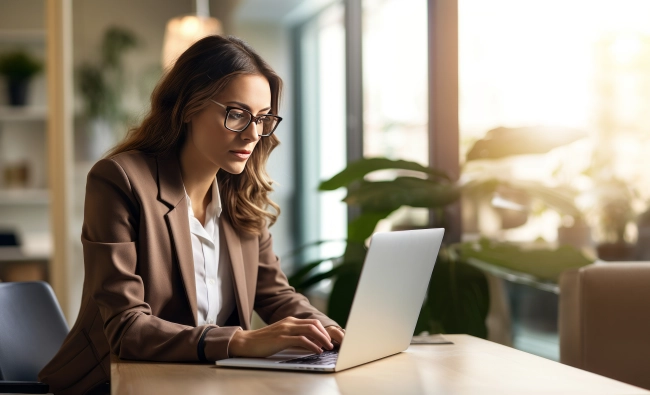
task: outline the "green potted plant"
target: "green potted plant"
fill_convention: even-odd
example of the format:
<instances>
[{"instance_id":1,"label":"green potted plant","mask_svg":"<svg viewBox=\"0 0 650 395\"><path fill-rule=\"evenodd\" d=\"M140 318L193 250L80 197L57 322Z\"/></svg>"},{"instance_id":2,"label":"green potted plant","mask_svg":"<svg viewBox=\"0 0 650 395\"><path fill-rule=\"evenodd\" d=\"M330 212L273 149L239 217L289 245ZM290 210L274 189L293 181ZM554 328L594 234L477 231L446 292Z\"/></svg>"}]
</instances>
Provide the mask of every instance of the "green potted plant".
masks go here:
<instances>
[{"instance_id":1,"label":"green potted plant","mask_svg":"<svg viewBox=\"0 0 650 395\"><path fill-rule=\"evenodd\" d=\"M636 255L636 247L627 241L627 227L635 218L635 214L632 203L635 198L635 191L623 181L619 179L613 178L612 179L601 181L594 192L597 199L597 210L599 230L600 235L597 247L598 257L603 260L608 261L625 261L634 260Z\"/></svg>"},{"instance_id":2,"label":"green potted plant","mask_svg":"<svg viewBox=\"0 0 650 395\"><path fill-rule=\"evenodd\" d=\"M561 165L555 169L553 182L547 183L529 179L517 178L513 173L524 157L533 158L564 147L588 136L584 131L566 128L536 126L514 128L498 127L487 132L484 138L475 141L468 151L464 163L462 173L466 183L463 195L463 211L476 214L465 217L462 229L472 232L479 232L478 210L493 211L500 223L496 225L501 229L509 229L524 225L531 218L530 214L541 214L548 209L561 214L562 223L558 230L558 244L569 244L577 248L588 248L591 244L591 231L580 209L576 206L575 201L579 194L568 179L562 180Z\"/></svg>"},{"instance_id":3,"label":"green potted plant","mask_svg":"<svg viewBox=\"0 0 650 395\"><path fill-rule=\"evenodd\" d=\"M368 158L350 164L345 170L321 184L320 189L326 191L346 187L348 191L344 201L350 205L361 208L361 214L349 224L345 251L342 257L320 259L304 265L290 277L290 283L302 292L325 279L333 279L333 286L328 302L328 315L345 326L365 255L365 241L373 232L378 222L403 206L441 209L459 199L460 189L443 172L412 162L400 160L395 161L384 158ZM429 290L429 296L418 321L416 332L424 331L454 333L468 333L485 338L487 334L485 322L489 304L487 281L481 271L460 261L444 247L439 254ZM410 175L399 176L392 180L380 181L367 181L363 177L372 172L387 169L407 171ZM334 268L323 273L316 270L323 262L335 261Z\"/></svg>"},{"instance_id":4,"label":"green potted plant","mask_svg":"<svg viewBox=\"0 0 650 395\"><path fill-rule=\"evenodd\" d=\"M348 165L346 169L320 185L320 190L327 191L345 187L349 191L344 202L361 209L361 214L349 223L345 251L342 257L328 257L303 264L289 279L291 284L300 291L305 291L326 279L333 279L333 285L328 303L328 315L345 326L365 255L365 241L373 232L378 222L403 206L430 208L442 214L446 206L457 201L463 192L475 192L479 186L475 183L461 185L450 180L446 173L412 162L400 160L395 161L384 158L366 158ZM476 243L469 242L443 245L431 278L428 294L417 324L416 332L427 331L434 333L466 333L485 338L488 334L485 322L489 306L489 292L485 272L502 272L511 277L519 274L522 282L528 281L543 284L555 282L562 271L568 268L581 266L591 263L579 251L567 246L552 250L539 251L522 249L517 246L483 240ZM370 181L363 178L370 173L387 169L399 171L408 171L408 175L399 176L392 180ZM559 205L562 199L545 188L530 188L540 196ZM323 272L318 270L326 262L334 262L334 268ZM440 222L435 226L444 226L444 217L440 214ZM309 246L321 245L322 240ZM545 266L539 262L552 262Z\"/></svg>"},{"instance_id":5,"label":"green potted plant","mask_svg":"<svg viewBox=\"0 0 650 395\"><path fill-rule=\"evenodd\" d=\"M7 82L9 101L10 105L15 106L24 106L27 101L27 95L29 83L33 76L40 72L44 64L23 50L17 50L15 51L6 53L0 56L0 75L4 76Z\"/></svg>"},{"instance_id":6,"label":"green potted plant","mask_svg":"<svg viewBox=\"0 0 650 395\"><path fill-rule=\"evenodd\" d=\"M115 26L107 29L103 37L101 45L101 61L95 64L83 63L77 70L76 79L78 90L83 101L84 113L87 124L89 146L88 150L91 158L96 159L115 143L117 137L114 132L116 123L122 121L126 118L124 110L121 105L121 97L124 87L124 74L123 57L127 51L136 47L139 41L136 35L129 30Z\"/></svg>"}]
</instances>

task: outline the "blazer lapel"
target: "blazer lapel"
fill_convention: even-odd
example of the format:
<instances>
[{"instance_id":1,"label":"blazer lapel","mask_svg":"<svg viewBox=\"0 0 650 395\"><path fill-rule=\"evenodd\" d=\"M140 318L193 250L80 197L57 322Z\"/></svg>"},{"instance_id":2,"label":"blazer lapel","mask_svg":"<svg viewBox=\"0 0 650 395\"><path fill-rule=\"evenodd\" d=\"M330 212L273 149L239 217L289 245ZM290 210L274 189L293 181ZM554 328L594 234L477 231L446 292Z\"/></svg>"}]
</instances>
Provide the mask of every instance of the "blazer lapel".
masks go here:
<instances>
[{"instance_id":1,"label":"blazer lapel","mask_svg":"<svg viewBox=\"0 0 650 395\"><path fill-rule=\"evenodd\" d=\"M220 248L227 247L229 254L232 267L232 271L235 290L235 297L239 314L240 325L245 329L251 329L250 316L252 311L248 301L245 269L240 238L236 233L229 222L223 219L223 214L220 221L220 226L223 232L226 245Z\"/></svg>"},{"instance_id":2,"label":"blazer lapel","mask_svg":"<svg viewBox=\"0 0 650 395\"><path fill-rule=\"evenodd\" d=\"M188 208L181 174L177 156L173 154L158 157L158 180L159 194L158 199L170 208L169 212L164 215L171 237L172 249L176 254L188 302L193 314L195 327L198 323L198 315L194 265L188 214Z\"/></svg>"}]
</instances>

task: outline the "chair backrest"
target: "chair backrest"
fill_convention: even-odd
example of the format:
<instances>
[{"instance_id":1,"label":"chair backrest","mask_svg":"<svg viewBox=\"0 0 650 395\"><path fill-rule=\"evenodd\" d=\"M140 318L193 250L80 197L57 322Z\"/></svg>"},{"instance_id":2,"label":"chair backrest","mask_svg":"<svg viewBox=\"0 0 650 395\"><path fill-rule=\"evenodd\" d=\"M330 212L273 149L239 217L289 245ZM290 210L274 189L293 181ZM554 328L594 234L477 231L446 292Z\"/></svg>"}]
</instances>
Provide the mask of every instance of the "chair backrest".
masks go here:
<instances>
[{"instance_id":1,"label":"chair backrest","mask_svg":"<svg viewBox=\"0 0 650 395\"><path fill-rule=\"evenodd\" d=\"M588 265L577 270L570 270L563 273L560 279L559 331L560 337L560 359L563 363L640 387L650 389L650 285L650 262L612 262Z\"/></svg>"},{"instance_id":2,"label":"chair backrest","mask_svg":"<svg viewBox=\"0 0 650 395\"><path fill-rule=\"evenodd\" d=\"M60 347L69 331L66 321L51 287L46 282L0 282L0 380L13 381L37 381L38 372L51 360Z\"/></svg>"}]
</instances>

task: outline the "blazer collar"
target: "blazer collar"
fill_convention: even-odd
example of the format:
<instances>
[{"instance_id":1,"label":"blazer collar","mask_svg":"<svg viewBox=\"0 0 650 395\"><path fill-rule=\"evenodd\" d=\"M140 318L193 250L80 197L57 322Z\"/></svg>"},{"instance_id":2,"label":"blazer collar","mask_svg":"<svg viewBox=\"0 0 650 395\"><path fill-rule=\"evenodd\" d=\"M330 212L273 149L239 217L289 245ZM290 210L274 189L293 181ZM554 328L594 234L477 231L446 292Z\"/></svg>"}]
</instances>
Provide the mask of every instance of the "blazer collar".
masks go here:
<instances>
[{"instance_id":1,"label":"blazer collar","mask_svg":"<svg viewBox=\"0 0 650 395\"><path fill-rule=\"evenodd\" d=\"M164 216L170 233L172 248L176 255L186 295L194 320L194 325L198 325L198 315L195 274L187 205L185 190L183 184L178 157L175 152L157 157L158 172L157 176L158 184L158 199L170 209Z\"/></svg>"},{"instance_id":2,"label":"blazer collar","mask_svg":"<svg viewBox=\"0 0 650 395\"><path fill-rule=\"evenodd\" d=\"M239 321L241 326L246 330L251 329L251 315L253 306L250 306L248 300L246 274L244 265L244 261L241 242L240 238L228 220L221 216L220 219L220 226L222 230L223 238L227 245L232 271L236 302L239 314Z\"/></svg>"},{"instance_id":3,"label":"blazer collar","mask_svg":"<svg viewBox=\"0 0 650 395\"><path fill-rule=\"evenodd\" d=\"M179 161L178 154L174 149L174 151L157 157L158 171L157 177L159 190L158 199L173 208L177 206L185 197L185 192Z\"/></svg>"}]
</instances>

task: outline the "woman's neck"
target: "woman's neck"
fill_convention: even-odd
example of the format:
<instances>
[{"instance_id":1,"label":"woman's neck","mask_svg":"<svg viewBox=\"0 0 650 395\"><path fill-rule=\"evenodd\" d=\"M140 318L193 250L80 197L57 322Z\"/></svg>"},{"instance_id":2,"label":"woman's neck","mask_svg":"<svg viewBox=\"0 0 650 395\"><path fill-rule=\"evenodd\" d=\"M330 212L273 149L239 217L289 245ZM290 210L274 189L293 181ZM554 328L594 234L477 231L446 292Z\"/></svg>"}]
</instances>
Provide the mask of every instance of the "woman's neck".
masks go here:
<instances>
[{"instance_id":1,"label":"woman's neck","mask_svg":"<svg viewBox=\"0 0 650 395\"><path fill-rule=\"evenodd\" d=\"M189 137L180 151L179 158L181 173L186 192L192 202L193 211L197 214L197 218L203 223L204 221L199 217L203 217L205 210L211 199L210 189L217 173L219 168L212 163L206 160L196 149Z\"/></svg>"}]
</instances>

